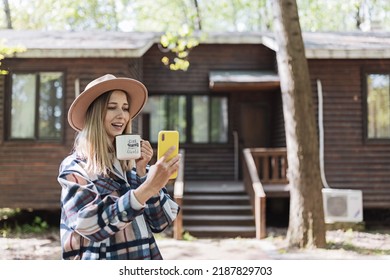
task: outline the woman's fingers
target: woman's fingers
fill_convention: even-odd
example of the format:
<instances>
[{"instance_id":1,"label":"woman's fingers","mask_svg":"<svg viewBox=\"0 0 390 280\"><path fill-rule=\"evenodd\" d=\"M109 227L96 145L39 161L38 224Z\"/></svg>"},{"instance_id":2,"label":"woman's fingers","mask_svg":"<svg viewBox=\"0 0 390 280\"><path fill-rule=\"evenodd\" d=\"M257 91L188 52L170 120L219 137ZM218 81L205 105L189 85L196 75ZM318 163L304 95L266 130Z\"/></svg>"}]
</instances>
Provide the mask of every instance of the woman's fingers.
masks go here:
<instances>
[{"instance_id":1,"label":"woman's fingers","mask_svg":"<svg viewBox=\"0 0 390 280\"><path fill-rule=\"evenodd\" d=\"M143 140L141 140L141 159L146 159L144 160L150 161L152 159L153 155L153 150L151 146L149 141Z\"/></svg>"},{"instance_id":2,"label":"woman's fingers","mask_svg":"<svg viewBox=\"0 0 390 280\"><path fill-rule=\"evenodd\" d=\"M176 149L176 147L175 146L171 146L160 159L159 161L166 162L170 159Z\"/></svg>"},{"instance_id":3,"label":"woman's fingers","mask_svg":"<svg viewBox=\"0 0 390 280\"><path fill-rule=\"evenodd\" d=\"M170 155L171 156L175 149L175 147L172 147L164 154L156 164L160 166L164 169L169 173L169 177L171 175L178 170L180 162L181 155L179 154L178 154L172 158L169 159Z\"/></svg>"}]
</instances>

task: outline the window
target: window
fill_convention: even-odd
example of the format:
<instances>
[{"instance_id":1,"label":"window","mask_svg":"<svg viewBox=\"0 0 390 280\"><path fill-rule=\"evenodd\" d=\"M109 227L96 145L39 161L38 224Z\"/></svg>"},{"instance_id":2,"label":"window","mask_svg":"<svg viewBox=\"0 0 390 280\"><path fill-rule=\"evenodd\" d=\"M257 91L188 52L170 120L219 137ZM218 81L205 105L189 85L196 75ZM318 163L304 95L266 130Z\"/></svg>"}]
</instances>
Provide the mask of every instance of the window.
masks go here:
<instances>
[{"instance_id":1,"label":"window","mask_svg":"<svg viewBox=\"0 0 390 280\"><path fill-rule=\"evenodd\" d=\"M191 96L181 95L165 95L163 96L151 96L145 109L150 115L150 138L151 142L157 142L158 131L166 129L178 130L180 134L180 143L226 143L228 140L228 103L226 97L212 97L205 95L195 95Z\"/></svg>"},{"instance_id":2,"label":"window","mask_svg":"<svg viewBox=\"0 0 390 280\"><path fill-rule=\"evenodd\" d=\"M9 129L9 139L21 139L60 140L62 135L63 97L63 74L59 72L42 72L38 73L15 73L11 74L11 105Z\"/></svg>"},{"instance_id":3,"label":"window","mask_svg":"<svg viewBox=\"0 0 390 280\"><path fill-rule=\"evenodd\" d=\"M181 143L186 142L186 132L185 132L187 124L186 115L186 100L185 96L153 96L149 98L146 111L150 111L151 120L150 121L150 138L151 142L157 142L158 132L161 130L166 130L170 129L179 131L180 139L179 137Z\"/></svg>"},{"instance_id":4,"label":"window","mask_svg":"<svg viewBox=\"0 0 390 280\"><path fill-rule=\"evenodd\" d=\"M192 141L195 143L226 143L228 139L227 135L228 133L227 98L203 96L194 96L192 99L192 117L193 121L192 126Z\"/></svg>"},{"instance_id":5,"label":"window","mask_svg":"<svg viewBox=\"0 0 390 280\"><path fill-rule=\"evenodd\" d=\"M367 135L368 139L390 139L390 93L389 89L390 79L390 75L382 74L368 74L367 77L367 122Z\"/></svg>"}]
</instances>

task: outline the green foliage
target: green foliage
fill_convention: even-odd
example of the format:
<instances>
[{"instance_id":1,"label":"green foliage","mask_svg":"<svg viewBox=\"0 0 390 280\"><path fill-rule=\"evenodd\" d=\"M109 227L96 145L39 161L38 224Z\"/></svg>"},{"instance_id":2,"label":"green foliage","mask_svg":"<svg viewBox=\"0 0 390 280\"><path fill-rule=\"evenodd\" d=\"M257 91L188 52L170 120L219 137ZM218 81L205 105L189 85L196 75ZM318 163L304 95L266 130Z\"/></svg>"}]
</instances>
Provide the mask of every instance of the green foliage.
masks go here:
<instances>
[{"instance_id":1,"label":"green foliage","mask_svg":"<svg viewBox=\"0 0 390 280\"><path fill-rule=\"evenodd\" d=\"M233 31L272 31L273 19L269 0L241 0L197 1L198 11L194 0L67 0L65 6L62 1L54 0L36 1L22 0L20 1L9 1L13 28L18 29L64 30L108 30L165 32L169 30L178 30L181 26L186 25L195 30L200 29L204 32ZM390 2L386 0L351 0L347 1L333 0L297 0L302 31L353 31L369 27L373 21L379 21L384 29L390 27ZM0 13L0 21L5 28L6 21L4 13Z\"/></svg>"},{"instance_id":2,"label":"green foliage","mask_svg":"<svg viewBox=\"0 0 390 280\"><path fill-rule=\"evenodd\" d=\"M16 46L12 47L6 46L4 38L2 41L0 38L0 75L4 75L8 73L6 70L1 69L1 59L2 61L5 57L10 56L16 53L24 52L27 49L21 46Z\"/></svg>"},{"instance_id":3,"label":"green foliage","mask_svg":"<svg viewBox=\"0 0 390 280\"><path fill-rule=\"evenodd\" d=\"M199 45L199 40L193 36L193 32L188 26L184 26L176 32L167 32L161 36L160 43L164 51L169 51L174 54L174 58L172 60L166 56L163 57L161 61L166 66L171 70L179 70L186 71L190 65L189 58L190 51L195 47Z\"/></svg>"},{"instance_id":4,"label":"green foliage","mask_svg":"<svg viewBox=\"0 0 390 280\"><path fill-rule=\"evenodd\" d=\"M45 221L40 217L36 216L31 224L25 224L20 227L21 228L20 232L25 233L41 233L45 231L49 228L48 223Z\"/></svg>"},{"instance_id":5,"label":"green foliage","mask_svg":"<svg viewBox=\"0 0 390 280\"><path fill-rule=\"evenodd\" d=\"M344 250L358 253L360 255L390 255L390 250L374 249L366 248L358 246L355 245L349 242L328 242L327 245L326 249L331 250L343 249Z\"/></svg>"},{"instance_id":6,"label":"green foliage","mask_svg":"<svg viewBox=\"0 0 390 280\"><path fill-rule=\"evenodd\" d=\"M196 237L192 236L189 232L185 231L183 234L183 240L188 241L193 241L197 239Z\"/></svg>"},{"instance_id":7,"label":"green foliage","mask_svg":"<svg viewBox=\"0 0 390 280\"><path fill-rule=\"evenodd\" d=\"M142 31L162 32L161 43L162 51L170 53L162 58L162 62L170 69L186 71L190 65L189 54L192 48L200 43L201 39L193 36L194 31L203 33L231 31L235 32L262 31L273 31L273 18L270 0L224 0L216 1L180 0L68 0L65 5L60 1L56 0L34 1L23 0L10 2L12 25L15 29L66 30ZM346 31L369 30L378 23L384 29L390 27L390 2L386 0L352 0L348 1L330 0L297 0L302 31ZM0 12L0 20L5 26L4 14Z\"/></svg>"},{"instance_id":8,"label":"green foliage","mask_svg":"<svg viewBox=\"0 0 390 280\"><path fill-rule=\"evenodd\" d=\"M50 228L49 224L39 216L34 217L31 222L26 222L20 223L17 219L21 217L26 214L19 209L0 208L0 236L5 238L11 235L36 234L44 233Z\"/></svg>"}]
</instances>

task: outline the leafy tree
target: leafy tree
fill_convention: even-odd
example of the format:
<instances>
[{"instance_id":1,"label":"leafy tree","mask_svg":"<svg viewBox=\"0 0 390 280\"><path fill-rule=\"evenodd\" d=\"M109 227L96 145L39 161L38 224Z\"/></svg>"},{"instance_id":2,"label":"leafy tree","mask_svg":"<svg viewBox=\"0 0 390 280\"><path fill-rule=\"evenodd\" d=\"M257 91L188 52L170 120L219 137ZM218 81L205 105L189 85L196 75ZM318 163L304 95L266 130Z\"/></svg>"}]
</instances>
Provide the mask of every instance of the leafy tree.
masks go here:
<instances>
[{"instance_id":1,"label":"leafy tree","mask_svg":"<svg viewBox=\"0 0 390 280\"><path fill-rule=\"evenodd\" d=\"M4 11L6 19L7 27L8 29L12 29L12 25L11 14L9 6L9 4L8 0L3 0L4 7Z\"/></svg>"},{"instance_id":2,"label":"leafy tree","mask_svg":"<svg viewBox=\"0 0 390 280\"><path fill-rule=\"evenodd\" d=\"M9 1L9 10L7 6L8 0L3 0L3 7L4 13L0 13L0 24L7 28L11 26L15 29L68 30L109 30L132 31L152 31L163 32L177 30L184 25L190 26L195 30L201 30L205 32L217 31L271 31L273 23L270 0L224 0L216 1L194 0L71 0L64 1L52 0L17 0ZM347 31L366 30L380 23L383 28L390 28L390 0L350 0L346 1L334 0L297 0L302 31Z\"/></svg>"},{"instance_id":3,"label":"leafy tree","mask_svg":"<svg viewBox=\"0 0 390 280\"><path fill-rule=\"evenodd\" d=\"M13 1L3 0L3 14L4 20L0 20L7 28L24 29L55 30L73 30L150 31L163 33L160 46L162 51L168 53L162 57L163 63L172 70L187 70L189 63L188 56L192 48L201 42L200 31L204 35L209 32L230 31L271 31L273 27L273 20L270 0L224 0L216 1L192 0L67 0L65 6L63 1L53 0L23 0ZM299 8L302 30L307 31L344 31L367 30L374 27L380 23L383 27L390 26L390 2L386 0L352 0L348 1L330 0L297 0Z\"/></svg>"}]
</instances>

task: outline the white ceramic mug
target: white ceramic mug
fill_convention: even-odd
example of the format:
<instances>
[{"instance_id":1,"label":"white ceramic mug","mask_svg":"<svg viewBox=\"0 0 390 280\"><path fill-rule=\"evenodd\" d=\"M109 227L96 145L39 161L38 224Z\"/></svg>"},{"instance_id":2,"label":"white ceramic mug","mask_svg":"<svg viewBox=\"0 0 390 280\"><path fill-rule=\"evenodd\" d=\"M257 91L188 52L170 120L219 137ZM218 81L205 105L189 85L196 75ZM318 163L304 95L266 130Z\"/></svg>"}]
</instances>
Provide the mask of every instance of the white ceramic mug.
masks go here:
<instances>
[{"instance_id":1,"label":"white ceramic mug","mask_svg":"<svg viewBox=\"0 0 390 280\"><path fill-rule=\"evenodd\" d=\"M121 134L123 135L118 135L115 137L116 147L116 155L119 160L124 160L137 159L141 157L141 140L140 135L128 134Z\"/></svg>"}]
</instances>

